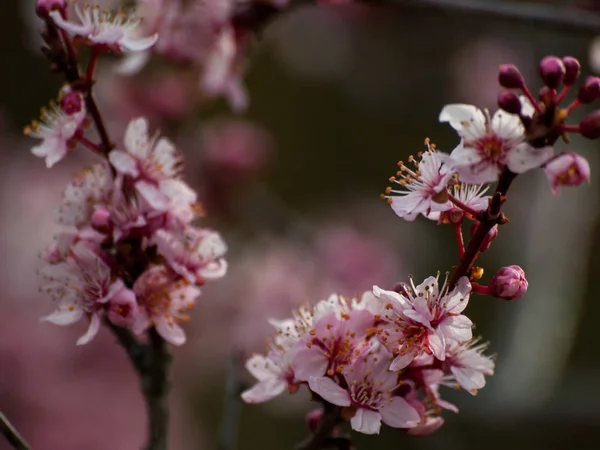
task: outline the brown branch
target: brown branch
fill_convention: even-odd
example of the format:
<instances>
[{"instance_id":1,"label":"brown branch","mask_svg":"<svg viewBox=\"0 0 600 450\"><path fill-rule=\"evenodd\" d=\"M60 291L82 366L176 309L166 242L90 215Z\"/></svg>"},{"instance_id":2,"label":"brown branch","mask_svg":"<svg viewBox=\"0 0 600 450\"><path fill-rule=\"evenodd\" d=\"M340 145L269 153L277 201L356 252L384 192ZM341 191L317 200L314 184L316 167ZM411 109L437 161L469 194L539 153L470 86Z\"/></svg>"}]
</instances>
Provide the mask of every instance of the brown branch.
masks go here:
<instances>
[{"instance_id":1,"label":"brown branch","mask_svg":"<svg viewBox=\"0 0 600 450\"><path fill-rule=\"evenodd\" d=\"M15 450L28 450L31 448L29 446L23 438L2 412L0 412L0 433L5 436L7 440Z\"/></svg>"}]
</instances>

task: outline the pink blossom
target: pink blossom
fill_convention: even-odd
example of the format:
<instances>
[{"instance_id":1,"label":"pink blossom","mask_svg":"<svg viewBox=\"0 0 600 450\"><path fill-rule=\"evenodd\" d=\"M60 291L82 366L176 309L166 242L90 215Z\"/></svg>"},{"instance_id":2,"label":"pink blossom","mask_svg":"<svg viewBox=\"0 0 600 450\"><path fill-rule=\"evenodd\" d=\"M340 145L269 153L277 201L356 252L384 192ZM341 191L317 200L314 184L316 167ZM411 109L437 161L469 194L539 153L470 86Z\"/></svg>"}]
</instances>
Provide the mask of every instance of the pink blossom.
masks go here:
<instances>
[{"instance_id":1,"label":"pink blossom","mask_svg":"<svg viewBox=\"0 0 600 450\"><path fill-rule=\"evenodd\" d=\"M407 432L408 435L415 436L422 436L430 434L434 432L441 427L444 423L444 418L437 416L432 416L428 415L421 420L418 425L405 431Z\"/></svg>"},{"instance_id":2,"label":"pink blossom","mask_svg":"<svg viewBox=\"0 0 600 450\"><path fill-rule=\"evenodd\" d=\"M63 108L62 104L51 104L49 108L42 109L41 118L41 122L33 121L30 126L25 128L25 134L34 138L41 139L42 143L30 149L34 155L45 159L46 165L49 169L65 157L69 149L74 143L74 139L75 135L82 125L87 114L81 94L77 93L72 93L80 98L79 109L68 108L68 112ZM62 90L60 96L66 95L70 93L70 87ZM50 14L58 12L54 11Z\"/></svg>"},{"instance_id":3,"label":"pink blossom","mask_svg":"<svg viewBox=\"0 0 600 450\"><path fill-rule=\"evenodd\" d=\"M291 392L297 391L297 384L295 380L294 372L290 364L293 354L292 352L280 350L275 347L271 349L267 356L257 355L252 356L246 363L246 369L259 381L254 386L248 389L241 394L243 400L248 403L262 403L270 400L284 392L286 388Z\"/></svg>"},{"instance_id":4,"label":"pink blossom","mask_svg":"<svg viewBox=\"0 0 600 450\"><path fill-rule=\"evenodd\" d=\"M438 285L438 277L429 277L416 287L411 278L411 288L406 288L402 294L392 291L385 291L375 286L373 292L386 306L386 311L382 317L384 322L378 335L379 339L397 356L391 365L391 370L400 370L412 362L414 358L424 353L430 353L440 360L445 360L446 340L466 341L472 338L472 321L460 313L466 308L471 290L471 285L466 277L462 277L449 293L446 282L439 290Z\"/></svg>"},{"instance_id":5,"label":"pink blossom","mask_svg":"<svg viewBox=\"0 0 600 450\"><path fill-rule=\"evenodd\" d=\"M172 269L191 283L202 283L204 279L217 279L223 277L227 270L227 263L223 257L227 249L225 244L218 233L205 229L200 229L189 226L179 232L175 231L170 233L162 229L158 230L152 238L152 243L157 245L157 250Z\"/></svg>"},{"instance_id":6,"label":"pink blossom","mask_svg":"<svg viewBox=\"0 0 600 450\"><path fill-rule=\"evenodd\" d=\"M125 150L113 150L109 156L110 161L119 174L131 176L135 181L135 188L141 197L152 207L158 210L167 210L169 199L163 188L163 183L175 177L179 177L181 166L181 157L172 142L166 138L148 137L148 121L142 117L131 121L126 131L124 140Z\"/></svg>"},{"instance_id":7,"label":"pink blossom","mask_svg":"<svg viewBox=\"0 0 600 450\"><path fill-rule=\"evenodd\" d=\"M474 106L463 104L453 104L443 107L439 117L440 122L448 122L458 133L461 138L461 142L450 155L450 163L457 172L462 182L477 184L496 181L500 172L506 167L514 173L520 173L542 166L552 155L553 151L552 147L536 148L531 147L525 140L525 130L519 116L499 110L491 118L488 111L483 112ZM523 106L523 114L527 115L531 110L532 106L525 102Z\"/></svg>"},{"instance_id":8,"label":"pink blossom","mask_svg":"<svg viewBox=\"0 0 600 450\"><path fill-rule=\"evenodd\" d=\"M70 34L84 38L87 45L105 47L117 53L127 52L135 52L147 50L155 44L158 38L157 34L142 38L136 36L136 31L140 24L140 19L128 17L122 12L101 11L99 7L86 5L83 10L75 4L75 11L80 23L67 21L58 10L50 12L50 16L58 26Z\"/></svg>"},{"instance_id":9,"label":"pink blossom","mask_svg":"<svg viewBox=\"0 0 600 450\"><path fill-rule=\"evenodd\" d=\"M182 345L186 340L185 333L178 323L182 321L186 321L190 318L185 312L193 307L195 300L200 294L200 289L185 280L176 278L163 266L153 266L148 269L135 281L133 289L136 294L140 308L140 312L135 319L133 330L136 334L140 334L153 325L159 334L167 341L175 345Z\"/></svg>"},{"instance_id":10,"label":"pink blossom","mask_svg":"<svg viewBox=\"0 0 600 450\"><path fill-rule=\"evenodd\" d=\"M488 207L491 196L483 195L488 191L489 187L485 187L480 185L471 185L464 183L454 184L450 191L451 195L465 205L476 211L483 211ZM427 218L441 222L446 219L453 223L458 223L465 215L464 211L449 200L439 211L434 211L426 215Z\"/></svg>"},{"instance_id":11,"label":"pink blossom","mask_svg":"<svg viewBox=\"0 0 600 450\"><path fill-rule=\"evenodd\" d=\"M525 273L522 268L516 265L511 265L500 269L492 278L489 285L490 294L496 297L508 300L511 300L520 298L526 294L528 287L528 282L526 278Z\"/></svg>"},{"instance_id":12,"label":"pink blossom","mask_svg":"<svg viewBox=\"0 0 600 450\"><path fill-rule=\"evenodd\" d=\"M588 161L582 156L576 153L569 152L560 154L553 158L544 165L544 169L546 174L553 194L558 195L561 186L579 186L586 182L590 182L590 167Z\"/></svg>"},{"instance_id":13,"label":"pink blossom","mask_svg":"<svg viewBox=\"0 0 600 450\"><path fill-rule=\"evenodd\" d=\"M418 214L428 215L433 212L442 210L448 199L445 193L447 185L454 173L445 163L449 155L431 149L422 155L420 163L412 159L416 167L415 172L403 164L399 163L401 170L398 174L399 180L392 176L391 181L401 186L402 190L395 190L388 188L384 197L398 216L412 222Z\"/></svg>"},{"instance_id":14,"label":"pink blossom","mask_svg":"<svg viewBox=\"0 0 600 450\"><path fill-rule=\"evenodd\" d=\"M488 343L479 343L479 339L475 339L464 343L452 342L446 347L446 359L445 363L449 366L453 375L462 388L473 394L485 386L485 375L490 376L494 374L494 361L489 357L482 354L487 349Z\"/></svg>"},{"instance_id":15,"label":"pink blossom","mask_svg":"<svg viewBox=\"0 0 600 450\"><path fill-rule=\"evenodd\" d=\"M310 389L328 402L338 406L348 408L352 415L350 421L352 429L367 434L379 434L382 420L387 425L397 428L411 428L419 422L420 418L416 410L402 397L393 395L393 391L398 386L397 374L389 370L390 354L383 348L373 354L365 353L354 359L353 363L344 370L342 375L346 389L333 379L326 377L310 377L309 382Z\"/></svg>"},{"instance_id":16,"label":"pink blossom","mask_svg":"<svg viewBox=\"0 0 600 450\"><path fill-rule=\"evenodd\" d=\"M57 308L53 313L42 319L58 325L67 325L77 322L86 314L90 320L90 324L86 333L77 341L77 345L82 345L91 341L97 333L100 327L101 313L105 306L114 299L116 303L123 303L126 296L130 295L120 279L112 281L110 269L102 259L84 246L76 245L71 248L72 257L61 263L47 266L42 270L42 275L45 280L43 288L58 303Z\"/></svg>"}]
</instances>

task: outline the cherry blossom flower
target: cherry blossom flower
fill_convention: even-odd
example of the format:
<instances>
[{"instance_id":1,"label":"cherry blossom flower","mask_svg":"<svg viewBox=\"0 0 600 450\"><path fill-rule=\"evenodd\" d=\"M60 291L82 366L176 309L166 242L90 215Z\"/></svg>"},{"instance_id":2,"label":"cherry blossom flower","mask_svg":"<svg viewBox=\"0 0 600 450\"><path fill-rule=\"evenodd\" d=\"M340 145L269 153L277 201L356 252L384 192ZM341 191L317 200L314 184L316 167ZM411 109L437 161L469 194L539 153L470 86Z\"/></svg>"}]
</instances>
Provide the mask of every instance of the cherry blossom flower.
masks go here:
<instances>
[{"instance_id":1,"label":"cherry blossom flower","mask_svg":"<svg viewBox=\"0 0 600 450\"><path fill-rule=\"evenodd\" d=\"M568 152L556 156L545 164L544 169L546 174L553 194L558 196L561 186L579 186L585 182L589 182L590 178L590 167L588 161L582 156L576 153Z\"/></svg>"},{"instance_id":2,"label":"cherry blossom flower","mask_svg":"<svg viewBox=\"0 0 600 450\"><path fill-rule=\"evenodd\" d=\"M494 374L494 361L489 357L482 354L488 347L488 343L479 343L480 339L478 338L470 341L461 343L455 342L451 342L446 349L446 361L453 375L462 388L468 391L474 395L477 391L485 386L485 375L490 376Z\"/></svg>"},{"instance_id":3,"label":"cherry blossom flower","mask_svg":"<svg viewBox=\"0 0 600 450\"><path fill-rule=\"evenodd\" d=\"M390 186L386 189L386 194L381 197L385 198L398 216L412 222L418 214L428 215L433 212L443 210L448 200L446 189L448 183L454 174L450 167L445 164L449 155L435 151L432 145L429 150L423 153L419 162L411 157L410 161L414 163L416 170L412 170L400 162L399 164L400 170L397 175L399 179L391 177L392 182L401 186L402 190L393 190Z\"/></svg>"},{"instance_id":4,"label":"cherry blossom flower","mask_svg":"<svg viewBox=\"0 0 600 450\"><path fill-rule=\"evenodd\" d=\"M397 356L391 365L391 370L402 370L418 356L424 353L431 353L438 359L443 361L445 357L446 340L466 341L472 338L472 321L460 313L466 308L471 290L470 281L465 277L460 278L456 286L449 293L446 282L439 290L438 285L438 277L429 277L416 287L411 279L411 286L401 294L393 291L385 291L375 286L373 290L374 294L384 302L387 310L382 317L385 322L378 333L379 340L387 346Z\"/></svg>"},{"instance_id":5,"label":"cherry blossom flower","mask_svg":"<svg viewBox=\"0 0 600 450\"><path fill-rule=\"evenodd\" d=\"M152 243L157 245L157 250L172 269L191 283L201 283L206 279L217 279L223 277L227 270L227 264L223 256L228 249L219 234L210 230L188 227L181 231L170 233L162 229L158 230L152 238Z\"/></svg>"},{"instance_id":6,"label":"cherry blossom flower","mask_svg":"<svg viewBox=\"0 0 600 450\"><path fill-rule=\"evenodd\" d=\"M396 374L389 370L389 362L392 356L382 347L378 352L362 354L354 359L353 363L343 372L346 389L331 378L325 377L311 377L308 382L310 389L332 404L343 407L348 411L347 416L351 417L350 422L352 429L367 434L379 434L382 420L387 425L397 428L411 428L419 423L420 417L417 411L402 397L393 395L398 382Z\"/></svg>"},{"instance_id":7,"label":"cherry blossom flower","mask_svg":"<svg viewBox=\"0 0 600 450\"><path fill-rule=\"evenodd\" d=\"M136 31L140 24L141 20L128 16L123 12L101 11L99 6L92 6L86 5L83 10L75 4L75 11L80 23L65 20L59 11L52 11L48 14L58 26L70 34L81 37L87 45L105 47L117 53L128 52L135 52L147 50L155 44L158 38L158 34L141 38L136 35Z\"/></svg>"},{"instance_id":8,"label":"cherry blossom flower","mask_svg":"<svg viewBox=\"0 0 600 450\"><path fill-rule=\"evenodd\" d=\"M41 121L33 121L30 126L26 127L24 131L26 135L34 138L41 139L42 143L32 148L31 151L34 155L41 158L45 158L46 165L49 169L65 157L69 149L73 147L75 142L75 135L82 125L86 116L86 111L83 99L79 93L71 93L79 99L79 109L72 106L77 102L70 102L70 107L65 109L62 103L57 104L51 101L49 108L43 108L41 112ZM70 93L70 88L62 90L59 98Z\"/></svg>"},{"instance_id":9,"label":"cherry blossom flower","mask_svg":"<svg viewBox=\"0 0 600 450\"><path fill-rule=\"evenodd\" d=\"M102 310L108 305L114 312L113 316L130 317L136 313L135 302L135 295L128 289L120 279L112 280L110 267L98 256L82 245L75 245L70 249L73 257L64 262L46 267L40 272L45 280L43 288L58 304L55 312L41 319L58 325L67 325L77 322L85 315L89 318L90 324L86 333L77 340L77 345L82 345L91 341L99 330Z\"/></svg>"},{"instance_id":10,"label":"cherry blossom flower","mask_svg":"<svg viewBox=\"0 0 600 450\"><path fill-rule=\"evenodd\" d=\"M146 118L138 118L130 122L125 134L124 143L126 151L114 150L109 154L110 161L118 173L133 177L135 181L135 188L140 196L153 208L163 211L167 209L169 202L169 197L163 189L164 183L173 178L179 176L181 167L181 157L172 142L166 138L149 138L148 133L148 124Z\"/></svg>"},{"instance_id":11,"label":"cherry blossom flower","mask_svg":"<svg viewBox=\"0 0 600 450\"><path fill-rule=\"evenodd\" d=\"M499 109L491 118L487 110L483 111L471 105L461 104L452 104L444 107L441 112L439 118L440 122L448 122L458 133L461 138L461 142L451 153L449 162L456 171L463 182L479 184L496 181L500 172L506 167L514 173L520 173L542 166L552 155L553 147L533 148L525 140L525 130L518 115L511 114Z\"/></svg>"},{"instance_id":12,"label":"cherry blossom flower","mask_svg":"<svg viewBox=\"0 0 600 450\"><path fill-rule=\"evenodd\" d=\"M286 388L292 393L298 389L293 370L290 364L294 353L281 350L273 347L267 356L257 355L252 356L246 363L246 369L259 381L254 386L248 389L241 394L243 400L248 403L262 403L270 400L284 392Z\"/></svg>"},{"instance_id":13,"label":"cherry blossom flower","mask_svg":"<svg viewBox=\"0 0 600 450\"><path fill-rule=\"evenodd\" d=\"M454 184L449 190L450 194L464 205L475 211L483 211L488 207L491 196L484 195L488 190L490 186L472 185L464 183L459 184ZM433 211L425 216L429 219L435 220L441 223L447 220L451 223L458 223L465 215L465 211L448 200L440 211Z\"/></svg>"},{"instance_id":14,"label":"cherry blossom flower","mask_svg":"<svg viewBox=\"0 0 600 450\"><path fill-rule=\"evenodd\" d=\"M141 334L151 326L155 327L156 331L167 341L175 345L182 345L186 340L185 332L177 322L186 321L190 318L185 312L193 307L195 300L200 294L200 289L192 285L184 279L175 278L164 266L153 266L148 269L135 281L133 289L136 294L140 308L140 312L135 319L133 326L134 333Z\"/></svg>"}]
</instances>

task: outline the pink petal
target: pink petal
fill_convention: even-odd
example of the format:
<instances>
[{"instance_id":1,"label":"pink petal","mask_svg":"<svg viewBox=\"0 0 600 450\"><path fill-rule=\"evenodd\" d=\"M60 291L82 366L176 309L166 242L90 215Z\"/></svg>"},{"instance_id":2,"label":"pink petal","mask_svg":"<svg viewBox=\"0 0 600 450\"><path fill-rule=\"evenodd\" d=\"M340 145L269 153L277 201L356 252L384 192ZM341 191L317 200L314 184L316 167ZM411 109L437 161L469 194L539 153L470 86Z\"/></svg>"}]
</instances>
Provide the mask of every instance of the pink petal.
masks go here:
<instances>
[{"instance_id":1,"label":"pink petal","mask_svg":"<svg viewBox=\"0 0 600 450\"><path fill-rule=\"evenodd\" d=\"M463 315L459 315L457 316L448 316L439 324L438 331L445 336L444 337L460 342L469 341L472 337L472 321L467 317Z\"/></svg>"},{"instance_id":2,"label":"pink petal","mask_svg":"<svg viewBox=\"0 0 600 450\"><path fill-rule=\"evenodd\" d=\"M381 426L381 417L380 413L367 409L359 408L354 415L350 421L352 429L359 432L366 434L379 434Z\"/></svg>"},{"instance_id":3,"label":"pink petal","mask_svg":"<svg viewBox=\"0 0 600 450\"><path fill-rule=\"evenodd\" d=\"M93 313L90 318L90 323L87 332L77 340L77 345L84 345L90 342L97 334L99 330L100 326L100 318L98 313Z\"/></svg>"},{"instance_id":4,"label":"pink petal","mask_svg":"<svg viewBox=\"0 0 600 450\"><path fill-rule=\"evenodd\" d=\"M407 434L414 436L421 436L433 433L443 425L444 421L443 417L433 417L429 416L424 419L424 422L413 428L407 430Z\"/></svg>"},{"instance_id":5,"label":"pink petal","mask_svg":"<svg viewBox=\"0 0 600 450\"><path fill-rule=\"evenodd\" d=\"M383 403L379 410L384 423L392 427L399 428L405 428L415 426L420 421L420 417L416 410L411 406L401 397L392 397L389 401Z\"/></svg>"},{"instance_id":6,"label":"pink petal","mask_svg":"<svg viewBox=\"0 0 600 450\"><path fill-rule=\"evenodd\" d=\"M141 181L136 182L135 186L140 195L146 200L151 207L157 210L161 211L165 211L168 207L168 198L155 184L148 182L144 180L139 180Z\"/></svg>"},{"instance_id":7,"label":"pink petal","mask_svg":"<svg viewBox=\"0 0 600 450\"><path fill-rule=\"evenodd\" d=\"M247 361L245 366L248 371L258 380L262 382L267 380L274 379L274 363L266 357L262 355L254 355Z\"/></svg>"},{"instance_id":8,"label":"pink petal","mask_svg":"<svg viewBox=\"0 0 600 450\"><path fill-rule=\"evenodd\" d=\"M322 350L314 346L309 349L307 348L299 351L294 358L292 364L296 380L301 381L306 381L313 377L322 377L326 372L329 362L328 358L326 358Z\"/></svg>"},{"instance_id":9,"label":"pink petal","mask_svg":"<svg viewBox=\"0 0 600 450\"><path fill-rule=\"evenodd\" d=\"M58 325L63 326L72 324L80 320L83 315L83 310L78 305L62 305L52 313L40 319L43 321L45 321ZM69 309L69 306L73 306L73 309Z\"/></svg>"},{"instance_id":10,"label":"pink petal","mask_svg":"<svg viewBox=\"0 0 600 450\"><path fill-rule=\"evenodd\" d=\"M390 370L395 372L403 369L406 367L414 360L415 356L413 353L409 352L408 354L402 355L397 356L392 362L390 366Z\"/></svg>"},{"instance_id":11,"label":"pink petal","mask_svg":"<svg viewBox=\"0 0 600 450\"><path fill-rule=\"evenodd\" d=\"M260 382L255 385L241 394L241 398L247 403L260 403L268 401L281 394L285 390L287 383L281 380L272 380L268 381Z\"/></svg>"},{"instance_id":12,"label":"pink petal","mask_svg":"<svg viewBox=\"0 0 600 450\"><path fill-rule=\"evenodd\" d=\"M138 158L147 158L149 149L148 134L148 121L144 118L138 118L131 121L128 126L125 134L124 141L125 147L128 153Z\"/></svg>"},{"instance_id":13,"label":"pink petal","mask_svg":"<svg viewBox=\"0 0 600 450\"><path fill-rule=\"evenodd\" d=\"M553 154L553 148L549 146L542 148L534 148L526 143L522 143L508 153L506 157L507 161L507 165L510 170L515 173L521 173L539 167L550 159Z\"/></svg>"},{"instance_id":14,"label":"pink petal","mask_svg":"<svg viewBox=\"0 0 600 450\"><path fill-rule=\"evenodd\" d=\"M350 396L346 390L342 388L330 378L326 377L311 377L308 381L309 386L312 391L319 395L325 400L332 404L339 406L350 406L351 404Z\"/></svg>"},{"instance_id":15,"label":"pink petal","mask_svg":"<svg viewBox=\"0 0 600 450\"><path fill-rule=\"evenodd\" d=\"M431 332L428 335L428 341L429 347L435 357L441 361L445 360L445 344L442 336L439 335L439 333Z\"/></svg>"},{"instance_id":16,"label":"pink petal","mask_svg":"<svg viewBox=\"0 0 600 450\"><path fill-rule=\"evenodd\" d=\"M453 366L451 370L457 381L463 388L473 394L478 390L484 387L486 383L484 375L480 372L476 370L464 368L457 367Z\"/></svg>"},{"instance_id":17,"label":"pink petal","mask_svg":"<svg viewBox=\"0 0 600 450\"><path fill-rule=\"evenodd\" d=\"M139 173L136 160L129 155L125 152L118 150L113 150L109 155L109 161L119 173L130 175L134 177L138 177Z\"/></svg>"},{"instance_id":18,"label":"pink petal","mask_svg":"<svg viewBox=\"0 0 600 450\"><path fill-rule=\"evenodd\" d=\"M155 327L158 333L167 341L174 345L179 346L185 343L186 339L185 333L181 327L176 323L164 318L159 319L155 320Z\"/></svg>"}]
</instances>

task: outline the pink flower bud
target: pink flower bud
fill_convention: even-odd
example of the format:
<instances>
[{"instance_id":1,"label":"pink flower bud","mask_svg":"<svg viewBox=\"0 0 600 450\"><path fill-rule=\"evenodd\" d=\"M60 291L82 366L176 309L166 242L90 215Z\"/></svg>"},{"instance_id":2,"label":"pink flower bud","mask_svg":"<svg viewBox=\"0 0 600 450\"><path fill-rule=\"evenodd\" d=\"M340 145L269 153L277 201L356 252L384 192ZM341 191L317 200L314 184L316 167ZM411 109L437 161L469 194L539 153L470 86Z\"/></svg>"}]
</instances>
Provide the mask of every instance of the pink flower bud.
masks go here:
<instances>
[{"instance_id":1,"label":"pink flower bud","mask_svg":"<svg viewBox=\"0 0 600 450\"><path fill-rule=\"evenodd\" d=\"M483 252L489 249L493 240L498 236L498 225L494 225L488 232L483 242L482 242L479 252ZM475 234L480 224L478 221L473 223L470 232L471 239Z\"/></svg>"},{"instance_id":2,"label":"pink flower bud","mask_svg":"<svg viewBox=\"0 0 600 450\"><path fill-rule=\"evenodd\" d=\"M556 89L562 82L566 73L566 69L561 59L555 56L547 56L541 60L539 67L539 73L546 86L552 89Z\"/></svg>"},{"instance_id":3,"label":"pink flower bud","mask_svg":"<svg viewBox=\"0 0 600 450\"><path fill-rule=\"evenodd\" d=\"M109 302L107 306L107 315L109 319L113 324L124 327L132 326L134 319L139 315L139 308L136 299L136 294L131 290L123 287L123 288L119 290Z\"/></svg>"},{"instance_id":4,"label":"pink flower bud","mask_svg":"<svg viewBox=\"0 0 600 450\"><path fill-rule=\"evenodd\" d=\"M596 139L600 138L600 110L597 110L587 115L581 120L580 125L580 132L582 136L591 139Z\"/></svg>"},{"instance_id":5,"label":"pink flower bud","mask_svg":"<svg viewBox=\"0 0 600 450\"><path fill-rule=\"evenodd\" d=\"M43 18L47 17L50 11L55 10L65 10L65 0L37 0L36 11L37 15Z\"/></svg>"},{"instance_id":6,"label":"pink flower bud","mask_svg":"<svg viewBox=\"0 0 600 450\"><path fill-rule=\"evenodd\" d=\"M305 417L305 421L309 429L313 433L315 433L320 422L323 416L323 411L320 407L307 413Z\"/></svg>"},{"instance_id":7,"label":"pink flower bud","mask_svg":"<svg viewBox=\"0 0 600 450\"><path fill-rule=\"evenodd\" d=\"M562 59L563 64L565 67L566 72L564 77L563 82L566 86L571 86L576 82L580 75L580 64L578 60L572 57L567 56Z\"/></svg>"},{"instance_id":8,"label":"pink flower bud","mask_svg":"<svg viewBox=\"0 0 600 450\"><path fill-rule=\"evenodd\" d=\"M66 114L71 115L81 111L83 106L83 102L81 94L77 92L68 92L61 98L60 103L61 108Z\"/></svg>"},{"instance_id":9,"label":"pink flower bud","mask_svg":"<svg viewBox=\"0 0 600 450\"><path fill-rule=\"evenodd\" d=\"M103 208L99 208L94 211L91 217L91 223L94 228L101 230L106 230L109 226L110 222L109 221L110 216L110 212Z\"/></svg>"},{"instance_id":10,"label":"pink flower bud","mask_svg":"<svg viewBox=\"0 0 600 450\"><path fill-rule=\"evenodd\" d=\"M585 182L589 182L590 178L590 167L588 161L580 155L571 152L561 154L551 160L546 164L544 169L547 176L553 194L558 195L560 186L579 186Z\"/></svg>"},{"instance_id":11,"label":"pink flower bud","mask_svg":"<svg viewBox=\"0 0 600 450\"><path fill-rule=\"evenodd\" d=\"M505 88L510 89L518 89L523 88L525 84L524 79L518 68L514 65L510 64L505 64L500 66L498 80L500 85Z\"/></svg>"},{"instance_id":12,"label":"pink flower bud","mask_svg":"<svg viewBox=\"0 0 600 450\"><path fill-rule=\"evenodd\" d=\"M490 294L495 297L507 300L511 300L520 298L525 295L528 287L528 283L525 277L525 274L522 268L516 265L503 267L494 275L489 285Z\"/></svg>"},{"instance_id":13,"label":"pink flower bud","mask_svg":"<svg viewBox=\"0 0 600 450\"><path fill-rule=\"evenodd\" d=\"M584 82L580 87L578 94L578 100L583 104L590 103L596 100L600 97L600 78L591 76L586 78Z\"/></svg>"},{"instance_id":14,"label":"pink flower bud","mask_svg":"<svg viewBox=\"0 0 600 450\"><path fill-rule=\"evenodd\" d=\"M499 108L509 113L514 114L521 114L522 105L520 100L516 94L510 91L504 91L499 94L498 99L498 104Z\"/></svg>"}]
</instances>

